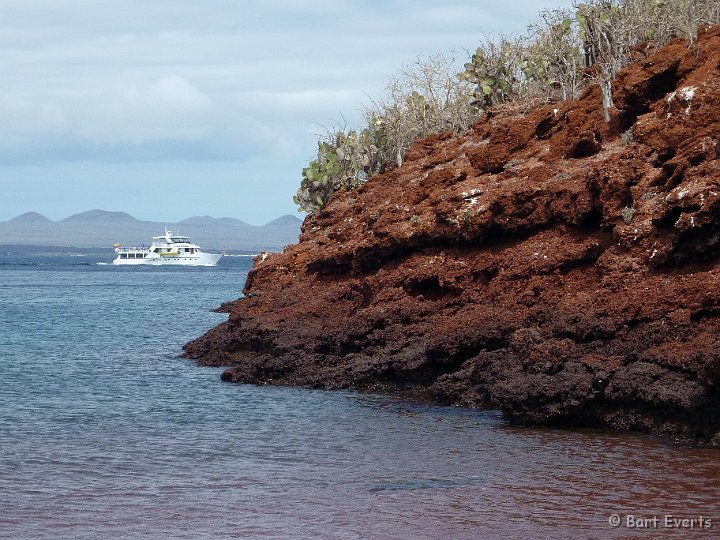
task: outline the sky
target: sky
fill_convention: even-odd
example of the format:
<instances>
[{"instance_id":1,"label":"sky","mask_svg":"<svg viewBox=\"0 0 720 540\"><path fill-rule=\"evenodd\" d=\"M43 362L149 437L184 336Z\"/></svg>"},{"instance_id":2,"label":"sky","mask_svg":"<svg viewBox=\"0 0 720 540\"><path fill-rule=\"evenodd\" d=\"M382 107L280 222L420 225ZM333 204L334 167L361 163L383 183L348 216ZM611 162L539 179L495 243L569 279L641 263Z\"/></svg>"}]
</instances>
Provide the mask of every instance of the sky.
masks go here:
<instances>
[{"instance_id":1,"label":"sky","mask_svg":"<svg viewBox=\"0 0 720 540\"><path fill-rule=\"evenodd\" d=\"M362 110L404 66L432 53L454 54L460 67L483 38L524 31L542 9L570 7L572 0L516 0L512 2L473 0L366 0L154 0L120 2L116 0L0 0L0 222L32 210L56 220L90 209L123 211L143 220L174 222L193 216L234 217L259 226L284 214L299 215L292 198L300 183L302 170L316 154L318 137L334 125L362 128Z\"/></svg>"}]
</instances>

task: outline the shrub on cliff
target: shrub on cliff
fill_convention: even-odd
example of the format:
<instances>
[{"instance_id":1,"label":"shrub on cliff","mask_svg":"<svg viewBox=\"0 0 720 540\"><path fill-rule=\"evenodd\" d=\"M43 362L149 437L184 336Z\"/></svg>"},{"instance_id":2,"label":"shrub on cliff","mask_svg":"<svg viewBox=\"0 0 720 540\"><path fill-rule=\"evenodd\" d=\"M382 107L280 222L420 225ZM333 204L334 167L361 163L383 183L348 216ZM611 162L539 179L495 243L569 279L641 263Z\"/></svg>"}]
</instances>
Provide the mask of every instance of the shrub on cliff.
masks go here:
<instances>
[{"instance_id":1,"label":"shrub on cliff","mask_svg":"<svg viewBox=\"0 0 720 540\"><path fill-rule=\"evenodd\" d=\"M412 66L405 67L400 76L387 85L384 95L373 101L365 111L366 127L360 131L337 129L330 131L318 143L317 157L304 169L300 188L294 197L301 210L311 213L323 207L332 194L340 188L351 189L360 185L370 176L401 165L406 151L415 140L435 132L446 131L460 132L466 130L478 117L478 110L472 103L471 84L455 76L454 59L436 54L416 61Z\"/></svg>"},{"instance_id":2,"label":"shrub on cliff","mask_svg":"<svg viewBox=\"0 0 720 540\"><path fill-rule=\"evenodd\" d=\"M612 83L619 70L630 62L630 51L641 42L653 42L657 45L662 45L677 36L688 38L693 43L700 25L720 20L720 3L716 0L592 0L577 5L576 19L578 23L578 33L583 42L586 65L597 64L597 80L602 92L605 119L609 121L609 109L613 108L612 91Z\"/></svg>"},{"instance_id":3,"label":"shrub on cliff","mask_svg":"<svg viewBox=\"0 0 720 540\"><path fill-rule=\"evenodd\" d=\"M510 101L538 98L547 99L572 99L577 97L584 83L582 55L582 44L569 12L562 10L551 10L540 13L541 22L529 26L527 34L515 38L501 37L498 42L483 41L464 68L459 77L474 84L475 103L481 110Z\"/></svg>"},{"instance_id":4,"label":"shrub on cliff","mask_svg":"<svg viewBox=\"0 0 720 540\"><path fill-rule=\"evenodd\" d=\"M418 59L413 65L404 67L400 77L392 80L386 87L384 96L377 99L366 109L365 114L368 125L381 125L383 129L384 139L380 142L381 162L387 167L395 165L400 166L405 153L414 141L429 134L445 131L464 132L477 118L478 114L470 96L471 92L471 85L457 78L454 58L440 55L435 55L422 59Z\"/></svg>"},{"instance_id":5,"label":"shrub on cliff","mask_svg":"<svg viewBox=\"0 0 720 540\"><path fill-rule=\"evenodd\" d=\"M324 140L319 141L317 157L303 171L303 179L300 188L294 197L301 210L311 213L323 207L333 193L343 187L351 189L360 185L371 175L382 171L384 167L380 160L380 153L378 145L382 143L384 137L382 125L378 123L359 132L352 130L348 131L336 130L327 134Z\"/></svg>"},{"instance_id":6,"label":"shrub on cliff","mask_svg":"<svg viewBox=\"0 0 720 540\"><path fill-rule=\"evenodd\" d=\"M612 105L612 84L618 71L630 62L632 49L640 43L650 41L660 46L677 35L695 41L699 24L720 22L720 0L590 0L575 5L575 11L561 10L542 11L538 24L530 25L526 34L518 37L502 37L495 41L483 41L465 65L463 73L457 74L453 59L440 56L419 60L388 85L384 96L374 101L365 111L367 126L360 131L335 130L318 142L318 156L303 171L301 186L294 198L301 210L311 213L323 207L331 195L339 189L356 187L372 176L402 163L406 151L416 139L442 131L463 132L488 108L518 100L531 101L576 98L587 84L596 83L601 87L605 119L609 122Z\"/></svg>"},{"instance_id":7,"label":"shrub on cliff","mask_svg":"<svg viewBox=\"0 0 720 540\"><path fill-rule=\"evenodd\" d=\"M536 97L574 99L588 82L598 83L602 91L605 119L609 121L609 110L613 107L612 84L618 71L630 62L632 49L640 43L649 42L661 45L678 36L689 38L693 43L699 25L720 21L720 2L716 0L590 0L575 6L575 13L565 10L544 11L540 14L541 22L530 26L527 34L517 39L501 38L500 43L484 42L472 57L461 76L475 84L474 97L484 108L511 100ZM585 68L596 65L593 77Z\"/></svg>"}]
</instances>

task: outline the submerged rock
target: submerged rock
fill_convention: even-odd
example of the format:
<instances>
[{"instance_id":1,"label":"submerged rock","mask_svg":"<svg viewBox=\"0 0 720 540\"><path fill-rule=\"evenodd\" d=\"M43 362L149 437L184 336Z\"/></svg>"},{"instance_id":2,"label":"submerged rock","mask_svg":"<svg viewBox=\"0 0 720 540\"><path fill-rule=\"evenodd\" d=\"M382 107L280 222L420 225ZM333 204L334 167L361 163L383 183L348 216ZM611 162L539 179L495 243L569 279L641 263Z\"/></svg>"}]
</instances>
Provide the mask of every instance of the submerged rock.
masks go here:
<instances>
[{"instance_id":1,"label":"submerged rock","mask_svg":"<svg viewBox=\"0 0 720 540\"><path fill-rule=\"evenodd\" d=\"M373 179L356 191L336 193L323 211L306 219L299 244L257 260L244 289L246 297L229 305L229 320L185 346L186 356L205 364L229 366L221 378L233 382L404 391L443 403L503 409L510 418L521 423L594 426L645 431L716 446L720 440L720 184L720 29L701 30L697 51L680 39L628 67L618 76L614 90L616 106L610 124L604 121L599 90L591 87L580 100L547 105L520 116L498 114L484 117L466 135L439 134L417 142L401 167Z\"/></svg>"}]
</instances>

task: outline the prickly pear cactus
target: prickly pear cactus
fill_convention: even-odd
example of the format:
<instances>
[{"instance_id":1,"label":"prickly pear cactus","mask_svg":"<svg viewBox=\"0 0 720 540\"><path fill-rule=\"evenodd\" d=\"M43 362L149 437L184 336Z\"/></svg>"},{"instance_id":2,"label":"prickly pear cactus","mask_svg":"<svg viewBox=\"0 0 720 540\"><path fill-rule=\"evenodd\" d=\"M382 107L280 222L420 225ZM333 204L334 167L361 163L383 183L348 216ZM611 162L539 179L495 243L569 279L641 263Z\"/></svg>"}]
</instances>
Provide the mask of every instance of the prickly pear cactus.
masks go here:
<instances>
[{"instance_id":1,"label":"prickly pear cactus","mask_svg":"<svg viewBox=\"0 0 720 540\"><path fill-rule=\"evenodd\" d=\"M470 62L464 65L465 71L460 74L461 78L476 85L473 95L477 105L483 108L506 101L519 93L519 73L522 60L522 49L517 44L503 38L499 44L489 43L484 47L478 47Z\"/></svg>"},{"instance_id":2,"label":"prickly pear cactus","mask_svg":"<svg viewBox=\"0 0 720 540\"><path fill-rule=\"evenodd\" d=\"M380 126L373 126L373 129L368 128L359 132L352 130L346 133L341 131L329 135L327 139L319 142L317 158L304 169L300 188L294 197L294 201L301 211L312 213L323 207L334 192L343 188L353 189L366 181L369 175L379 172L379 152L376 144L381 134Z\"/></svg>"}]
</instances>

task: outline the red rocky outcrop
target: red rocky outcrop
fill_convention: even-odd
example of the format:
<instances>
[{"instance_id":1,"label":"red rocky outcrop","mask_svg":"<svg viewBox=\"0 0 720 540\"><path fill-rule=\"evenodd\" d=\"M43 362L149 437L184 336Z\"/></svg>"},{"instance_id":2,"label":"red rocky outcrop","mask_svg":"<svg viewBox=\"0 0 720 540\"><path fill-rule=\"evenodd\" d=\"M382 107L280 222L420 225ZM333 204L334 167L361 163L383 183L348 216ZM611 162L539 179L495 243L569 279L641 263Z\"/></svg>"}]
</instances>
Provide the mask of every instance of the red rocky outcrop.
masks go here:
<instances>
[{"instance_id":1,"label":"red rocky outcrop","mask_svg":"<svg viewBox=\"0 0 720 540\"><path fill-rule=\"evenodd\" d=\"M720 30L716 27L701 31L697 51L678 39L657 52L647 52L618 76L614 90L616 109L609 124L604 121L598 88L592 88L579 100L546 105L522 116L485 116L465 135L440 134L415 143L402 167L375 178L356 191L337 193L323 211L306 219L299 244L257 259L245 286L246 297L226 306L230 319L185 346L186 355L204 364L229 366L222 378L234 382L403 391L447 404L502 408L511 419L525 423L596 426L647 431L720 446L720 83Z\"/></svg>"}]
</instances>

